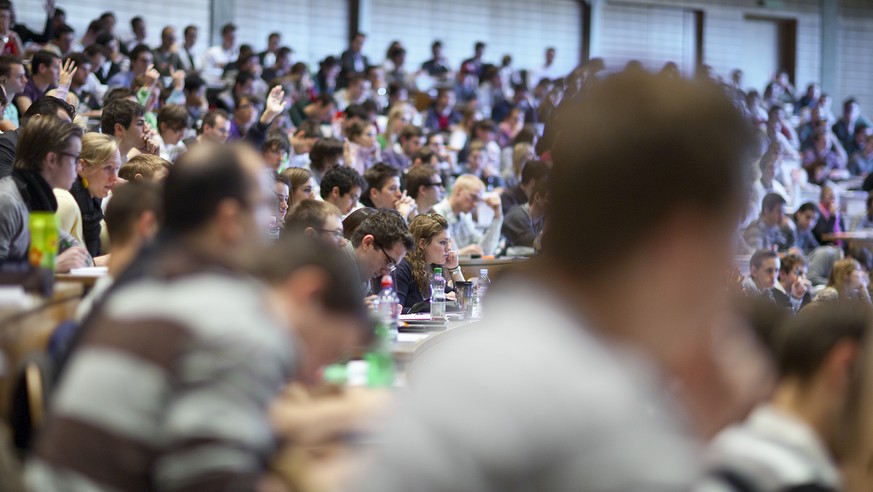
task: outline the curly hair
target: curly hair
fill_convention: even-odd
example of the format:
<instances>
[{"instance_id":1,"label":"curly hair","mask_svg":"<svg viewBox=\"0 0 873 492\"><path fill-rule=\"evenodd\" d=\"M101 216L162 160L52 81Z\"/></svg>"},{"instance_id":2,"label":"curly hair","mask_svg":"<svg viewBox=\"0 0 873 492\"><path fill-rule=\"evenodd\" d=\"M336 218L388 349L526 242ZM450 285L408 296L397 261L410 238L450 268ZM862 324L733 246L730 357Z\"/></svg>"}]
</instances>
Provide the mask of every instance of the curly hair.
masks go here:
<instances>
[{"instance_id":1,"label":"curly hair","mask_svg":"<svg viewBox=\"0 0 873 492\"><path fill-rule=\"evenodd\" d=\"M430 265L426 258L425 250L435 236L448 229L448 224L445 218L438 214L432 213L417 216L410 221L409 228L414 243L413 247L407 254L405 258L410 265L414 281L422 294L425 298L429 297L428 293L430 289ZM425 244L420 244L423 239Z\"/></svg>"}]
</instances>

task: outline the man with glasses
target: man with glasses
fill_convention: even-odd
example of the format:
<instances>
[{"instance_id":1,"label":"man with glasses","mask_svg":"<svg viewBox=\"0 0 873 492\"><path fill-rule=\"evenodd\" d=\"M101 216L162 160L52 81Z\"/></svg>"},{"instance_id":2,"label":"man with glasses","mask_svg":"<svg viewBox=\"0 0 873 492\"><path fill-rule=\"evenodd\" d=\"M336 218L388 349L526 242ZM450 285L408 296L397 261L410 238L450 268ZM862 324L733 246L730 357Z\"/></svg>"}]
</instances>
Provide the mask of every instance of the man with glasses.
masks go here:
<instances>
[{"instance_id":1,"label":"man with glasses","mask_svg":"<svg viewBox=\"0 0 873 492\"><path fill-rule=\"evenodd\" d=\"M498 245L503 219L500 198L495 195L484 200L483 195L486 186L480 179L472 175L467 174L459 177L455 183L450 196L433 206L433 211L445 217L449 225L449 230L459 250L459 254L464 255L476 254L481 255L490 255L494 253ZM478 230L471 214L480 201L484 201L494 212L494 219L488 227L484 234Z\"/></svg>"},{"instance_id":2,"label":"man with glasses","mask_svg":"<svg viewBox=\"0 0 873 492\"><path fill-rule=\"evenodd\" d=\"M21 132L13 171L11 176L0 179L0 233L0 260L27 262L30 240L29 217L31 212L56 212L58 206L52 188L69 190L75 181L81 165L81 144L82 130L70 122L57 118L43 117L30 122ZM65 250L57 257L55 267L58 272L67 272L71 269L90 265L90 257L85 249L64 231L59 230L59 244Z\"/></svg>"},{"instance_id":3,"label":"man with glasses","mask_svg":"<svg viewBox=\"0 0 873 492\"><path fill-rule=\"evenodd\" d=\"M432 211L434 205L435 205L445 196L445 188L441 176L435 168L427 164L415 165L409 169L406 178L406 186L408 194L416 202L418 214L426 214Z\"/></svg>"},{"instance_id":4,"label":"man with glasses","mask_svg":"<svg viewBox=\"0 0 873 492\"><path fill-rule=\"evenodd\" d=\"M374 277L387 275L394 271L409 249L413 247L412 238L402 217L396 212L392 210L378 210L370 216L363 220L352 236L351 241L343 246L357 269L359 275L361 296L367 301L371 300L373 296L368 297L371 292L371 282Z\"/></svg>"},{"instance_id":5,"label":"man with glasses","mask_svg":"<svg viewBox=\"0 0 873 492\"><path fill-rule=\"evenodd\" d=\"M344 230L339 209L330 203L311 199L307 199L295 204L287 214L285 218L285 234L302 234L313 236L326 245L338 248L344 247L347 243L343 235Z\"/></svg>"}]
</instances>

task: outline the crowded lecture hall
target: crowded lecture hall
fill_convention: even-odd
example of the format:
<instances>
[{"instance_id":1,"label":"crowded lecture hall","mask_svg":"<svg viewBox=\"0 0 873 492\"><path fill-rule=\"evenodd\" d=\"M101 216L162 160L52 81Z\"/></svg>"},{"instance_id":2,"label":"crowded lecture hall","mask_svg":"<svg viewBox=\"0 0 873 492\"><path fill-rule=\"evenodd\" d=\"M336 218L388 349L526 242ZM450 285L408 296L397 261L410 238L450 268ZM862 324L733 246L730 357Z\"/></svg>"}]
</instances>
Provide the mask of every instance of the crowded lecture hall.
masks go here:
<instances>
[{"instance_id":1,"label":"crowded lecture hall","mask_svg":"<svg viewBox=\"0 0 873 492\"><path fill-rule=\"evenodd\" d=\"M873 488L873 292L873 101L873 3L868 0L287 0L0 0L0 492L160 491L361 492L537 491L542 492L870 492Z\"/></svg>"}]
</instances>

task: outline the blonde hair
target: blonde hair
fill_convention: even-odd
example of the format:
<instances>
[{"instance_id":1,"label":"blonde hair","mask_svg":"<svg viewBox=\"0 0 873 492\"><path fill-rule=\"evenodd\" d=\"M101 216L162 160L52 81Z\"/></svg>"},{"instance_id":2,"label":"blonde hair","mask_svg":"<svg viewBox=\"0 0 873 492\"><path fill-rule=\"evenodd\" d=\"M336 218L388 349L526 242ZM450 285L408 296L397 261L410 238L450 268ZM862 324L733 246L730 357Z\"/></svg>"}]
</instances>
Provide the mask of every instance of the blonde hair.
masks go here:
<instances>
[{"instance_id":1,"label":"blonde hair","mask_svg":"<svg viewBox=\"0 0 873 492\"><path fill-rule=\"evenodd\" d=\"M399 120L403 115L408 113L412 116L414 116L415 112L414 106L406 102L397 102L392 107L388 114L388 120L384 134L386 145L390 147L395 141L397 136L393 132L393 128L397 120Z\"/></svg>"},{"instance_id":2,"label":"blonde hair","mask_svg":"<svg viewBox=\"0 0 873 492\"><path fill-rule=\"evenodd\" d=\"M853 272L861 269L860 263L856 260L852 258L848 258L836 262L833 267L827 286L832 287L836 290L841 298L852 297L848 289L850 279Z\"/></svg>"},{"instance_id":3,"label":"blonde hair","mask_svg":"<svg viewBox=\"0 0 873 492\"><path fill-rule=\"evenodd\" d=\"M114 157L119 151L117 141L113 137L103 134L92 132L88 132L82 138L82 158L83 168L88 168L102 165Z\"/></svg>"},{"instance_id":4,"label":"blonde hair","mask_svg":"<svg viewBox=\"0 0 873 492\"><path fill-rule=\"evenodd\" d=\"M312 175L308 169L291 167L286 169L282 172L282 176L286 177L290 184L290 191L292 195L295 189L296 190L306 185L309 181ZM288 205L294 205L293 203Z\"/></svg>"},{"instance_id":5,"label":"blonde hair","mask_svg":"<svg viewBox=\"0 0 873 492\"><path fill-rule=\"evenodd\" d=\"M457 190L459 192L464 190L477 191L485 188L485 186L481 179L471 174L463 174L456 179L452 189L453 193Z\"/></svg>"},{"instance_id":6,"label":"blonde hair","mask_svg":"<svg viewBox=\"0 0 873 492\"><path fill-rule=\"evenodd\" d=\"M119 177L128 181L134 181L136 176L139 175L145 180L149 181L153 180L156 173L161 169L165 168L169 170L171 163L164 159L154 155L148 154L140 154L128 160L119 170Z\"/></svg>"},{"instance_id":7,"label":"blonde hair","mask_svg":"<svg viewBox=\"0 0 873 492\"><path fill-rule=\"evenodd\" d=\"M416 216L409 222L409 231L413 238L414 244L412 250L408 252L405 258L411 267L414 282L424 297L429 299L430 270L430 266L426 258L425 249L436 235L448 229L448 224L445 218L438 214L433 213ZM424 239L424 248L420 243Z\"/></svg>"},{"instance_id":8,"label":"blonde hair","mask_svg":"<svg viewBox=\"0 0 873 492\"><path fill-rule=\"evenodd\" d=\"M520 180L521 178L521 173L526 162L536 159L536 154L534 150L534 146L529 143L524 142L516 144L513 148L512 155L513 160L512 164L513 168L513 175Z\"/></svg>"}]
</instances>

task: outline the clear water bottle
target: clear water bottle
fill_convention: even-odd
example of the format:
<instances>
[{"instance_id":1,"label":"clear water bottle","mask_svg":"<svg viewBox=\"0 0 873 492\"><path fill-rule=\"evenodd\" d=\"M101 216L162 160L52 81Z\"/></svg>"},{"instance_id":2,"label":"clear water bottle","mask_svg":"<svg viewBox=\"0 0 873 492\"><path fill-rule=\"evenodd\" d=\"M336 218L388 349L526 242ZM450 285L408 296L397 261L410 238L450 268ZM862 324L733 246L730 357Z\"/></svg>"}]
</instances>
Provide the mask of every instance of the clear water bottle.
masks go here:
<instances>
[{"instance_id":1,"label":"clear water bottle","mask_svg":"<svg viewBox=\"0 0 873 492\"><path fill-rule=\"evenodd\" d=\"M491 281L488 275L488 269L480 269L480 274L477 280L473 295L473 301L472 316L475 320L481 318L483 313L482 308L482 304L487 293L488 288L490 287Z\"/></svg>"},{"instance_id":2,"label":"clear water bottle","mask_svg":"<svg viewBox=\"0 0 873 492\"><path fill-rule=\"evenodd\" d=\"M446 315L446 298L445 294L446 282L442 275L442 268L435 268L433 277L430 285L431 289L430 310L432 319L439 320L445 319Z\"/></svg>"},{"instance_id":3,"label":"clear water bottle","mask_svg":"<svg viewBox=\"0 0 873 492\"><path fill-rule=\"evenodd\" d=\"M380 320L384 323L388 330L389 340L394 341L397 339L400 310L398 297L393 289L393 281L391 276L386 275L382 277L381 286L381 290L378 296L378 304L376 307Z\"/></svg>"}]
</instances>

